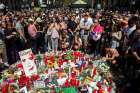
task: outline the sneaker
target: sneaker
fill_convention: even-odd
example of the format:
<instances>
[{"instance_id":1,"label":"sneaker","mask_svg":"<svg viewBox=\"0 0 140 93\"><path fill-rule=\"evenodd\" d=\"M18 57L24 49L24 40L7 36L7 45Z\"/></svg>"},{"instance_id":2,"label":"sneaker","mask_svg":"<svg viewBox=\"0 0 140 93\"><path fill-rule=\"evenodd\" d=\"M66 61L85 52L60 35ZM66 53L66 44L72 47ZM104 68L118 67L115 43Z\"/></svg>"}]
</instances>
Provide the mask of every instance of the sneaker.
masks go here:
<instances>
[{"instance_id":1,"label":"sneaker","mask_svg":"<svg viewBox=\"0 0 140 93\"><path fill-rule=\"evenodd\" d=\"M7 62L3 64L5 65L3 66L9 67L10 66Z\"/></svg>"}]
</instances>

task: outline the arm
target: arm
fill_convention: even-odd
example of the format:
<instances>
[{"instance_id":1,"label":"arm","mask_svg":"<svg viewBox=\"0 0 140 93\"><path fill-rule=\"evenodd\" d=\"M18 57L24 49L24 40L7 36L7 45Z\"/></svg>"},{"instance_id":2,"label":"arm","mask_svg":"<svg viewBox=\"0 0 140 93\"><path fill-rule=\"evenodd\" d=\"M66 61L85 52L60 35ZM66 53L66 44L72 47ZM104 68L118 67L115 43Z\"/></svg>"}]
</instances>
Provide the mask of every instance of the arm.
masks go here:
<instances>
[{"instance_id":1,"label":"arm","mask_svg":"<svg viewBox=\"0 0 140 93\"><path fill-rule=\"evenodd\" d=\"M6 36L6 39L10 39L14 37L14 35L13 35Z\"/></svg>"},{"instance_id":2,"label":"arm","mask_svg":"<svg viewBox=\"0 0 140 93\"><path fill-rule=\"evenodd\" d=\"M19 33L20 37L20 38L24 38L24 34L22 30L20 29L18 29L17 32Z\"/></svg>"},{"instance_id":3,"label":"arm","mask_svg":"<svg viewBox=\"0 0 140 93\"><path fill-rule=\"evenodd\" d=\"M35 25L33 26L35 31L36 33L37 31L37 29Z\"/></svg>"},{"instance_id":4,"label":"arm","mask_svg":"<svg viewBox=\"0 0 140 93\"><path fill-rule=\"evenodd\" d=\"M80 28L85 29L86 27L86 25L85 27L82 19L80 22Z\"/></svg>"},{"instance_id":5,"label":"arm","mask_svg":"<svg viewBox=\"0 0 140 93\"><path fill-rule=\"evenodd\" d=\"M112 57L108 58L105 59L107 60L112 60L110 61L114 60L115 56L113 55Z\"/></svg>"},{"instance_id":6,"label":"arm","mask_svg":"<svg viewBox=\"0 0 140 93\"><path fill-rule=\"evenodd\" d=\"M119 30L118 35L114 35L114 36L117 40L121 40L122 36L121 30L120 32Z\"/></svg>"},{"instance_id":7,"label":"arm","mask_svg":"<svg viewBox=\"0 0 140 93\"><path fill-rule=\"evenodd\" d=\"M59 31L59 25L56 23L54 23L56 30Z\"/></svg>"},{"instance_id":8,"label":"arm","mask_svg":"<svg viewBox=\"0 0 140 93\"><path fill-rule=\"evenodd\" d=\"M115 54L113 52L111 57L108 56L108 52L106 55L106 60L110 60L108 61L112 60L110 61L114 60L115 56ZM110 52L112 52L111 49Z\"/></svg>"},{"instance_id":9,"label":"arm","mask_svg":"<svg viewBox=\"0 0 140 93\"><path fill-rule=\"evenodd\" d=\"M133 52L134 57L138 58L136 59L139 60L140 60L140 58L137 53L138 52Z\"/></svg>"}]
</instances>

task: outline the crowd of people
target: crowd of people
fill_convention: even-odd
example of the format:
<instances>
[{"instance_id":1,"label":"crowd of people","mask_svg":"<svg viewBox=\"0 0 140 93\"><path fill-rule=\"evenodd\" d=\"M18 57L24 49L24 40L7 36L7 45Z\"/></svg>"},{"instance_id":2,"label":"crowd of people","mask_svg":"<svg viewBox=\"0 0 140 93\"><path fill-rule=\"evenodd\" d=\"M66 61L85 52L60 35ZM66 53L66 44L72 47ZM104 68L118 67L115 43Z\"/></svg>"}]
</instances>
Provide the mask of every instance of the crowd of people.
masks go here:
<instances>
[{"instance_id":1,"label":"crowd of people","mask_svg":"<svg viewBox=\"0 0 140 93\"><path fill-rule=\"evenodd\" d=\"M57 53L57 51L73 50L76 51L78 50L93 55L93 58L100 58L108 62L115 69L121 69L121 72L127 76L125 77L133 76L131 77L136 77L139 75L140 69L140 23L139 12L131 13L130 11L124 12L114 11L102 10L94 11L83 9L77 9L73 10L65 9L51 9L53 10L39 11L17 11L7 12L6 14L0 13L0 58L1 70L10 65L11 65L20 60L18 52L26 49L31 48L34 54L40 53L51 52Z\"/></svg>"}]
</instances>

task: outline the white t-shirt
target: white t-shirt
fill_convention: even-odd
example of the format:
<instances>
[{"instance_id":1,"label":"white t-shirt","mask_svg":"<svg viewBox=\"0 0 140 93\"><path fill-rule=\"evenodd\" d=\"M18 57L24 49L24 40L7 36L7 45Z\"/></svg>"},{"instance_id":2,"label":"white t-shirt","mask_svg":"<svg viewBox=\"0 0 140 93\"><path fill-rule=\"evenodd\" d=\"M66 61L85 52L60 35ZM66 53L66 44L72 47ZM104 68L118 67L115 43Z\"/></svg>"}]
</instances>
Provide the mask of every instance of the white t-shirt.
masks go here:
<instances>
[{"instance_id":1,"label":"white t-shirt","mask_svg":"<svg viewBox=\"0 0 140 93\"><path fill-rule=\"evenodd\" d=\"M90 28L93 23L93 22L92 18L89 17L85 23L85 19L83 17L80 22L80 27L84 26L88 26L87 27L89 30Z\"/></svg>"},{"instance_id":2,"label":"white t-shirt","mask_svg":"<svg viewBox=\"0 0 140 93\"><path fill-rule=\"evenodd\" d=\"M2 3L1 5L0 3L0 10L4 9L5 7L6 6Z\"/></svg>"}]
</instances>

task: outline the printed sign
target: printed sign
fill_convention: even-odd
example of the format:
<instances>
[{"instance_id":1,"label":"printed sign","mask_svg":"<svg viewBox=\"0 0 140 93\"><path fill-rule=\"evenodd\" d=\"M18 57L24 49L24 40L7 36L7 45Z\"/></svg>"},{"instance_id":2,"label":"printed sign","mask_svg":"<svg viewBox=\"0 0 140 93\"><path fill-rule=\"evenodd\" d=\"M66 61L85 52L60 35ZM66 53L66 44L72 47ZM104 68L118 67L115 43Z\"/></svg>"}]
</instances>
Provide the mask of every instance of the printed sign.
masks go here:
<instances>
[{"instance_id":1,"label":"printed sign","mask_svg":"<svg viewBox=\"0 0 140 93\"><path fill-rule=\"evenodd\" d=\"M35 74L37 74L37 69L36 65L34 61L36 61L34 59L30 59L33 53L32 53L31 49L28 49L20 52L19 53L23 67L24 71L26 76L31 76Z\"/></svg>"},{"instance_id":2,"label":"printed sign","mask_svg":"<svg viewBox=\"0 0 140 93\"><path fill-rule=\"evenodd\" d=\"M45 82L41 80L38 80L34 82L34 87L37 88L45 88L46 86L45 87Z\"/></svg>"}]
</instances>

